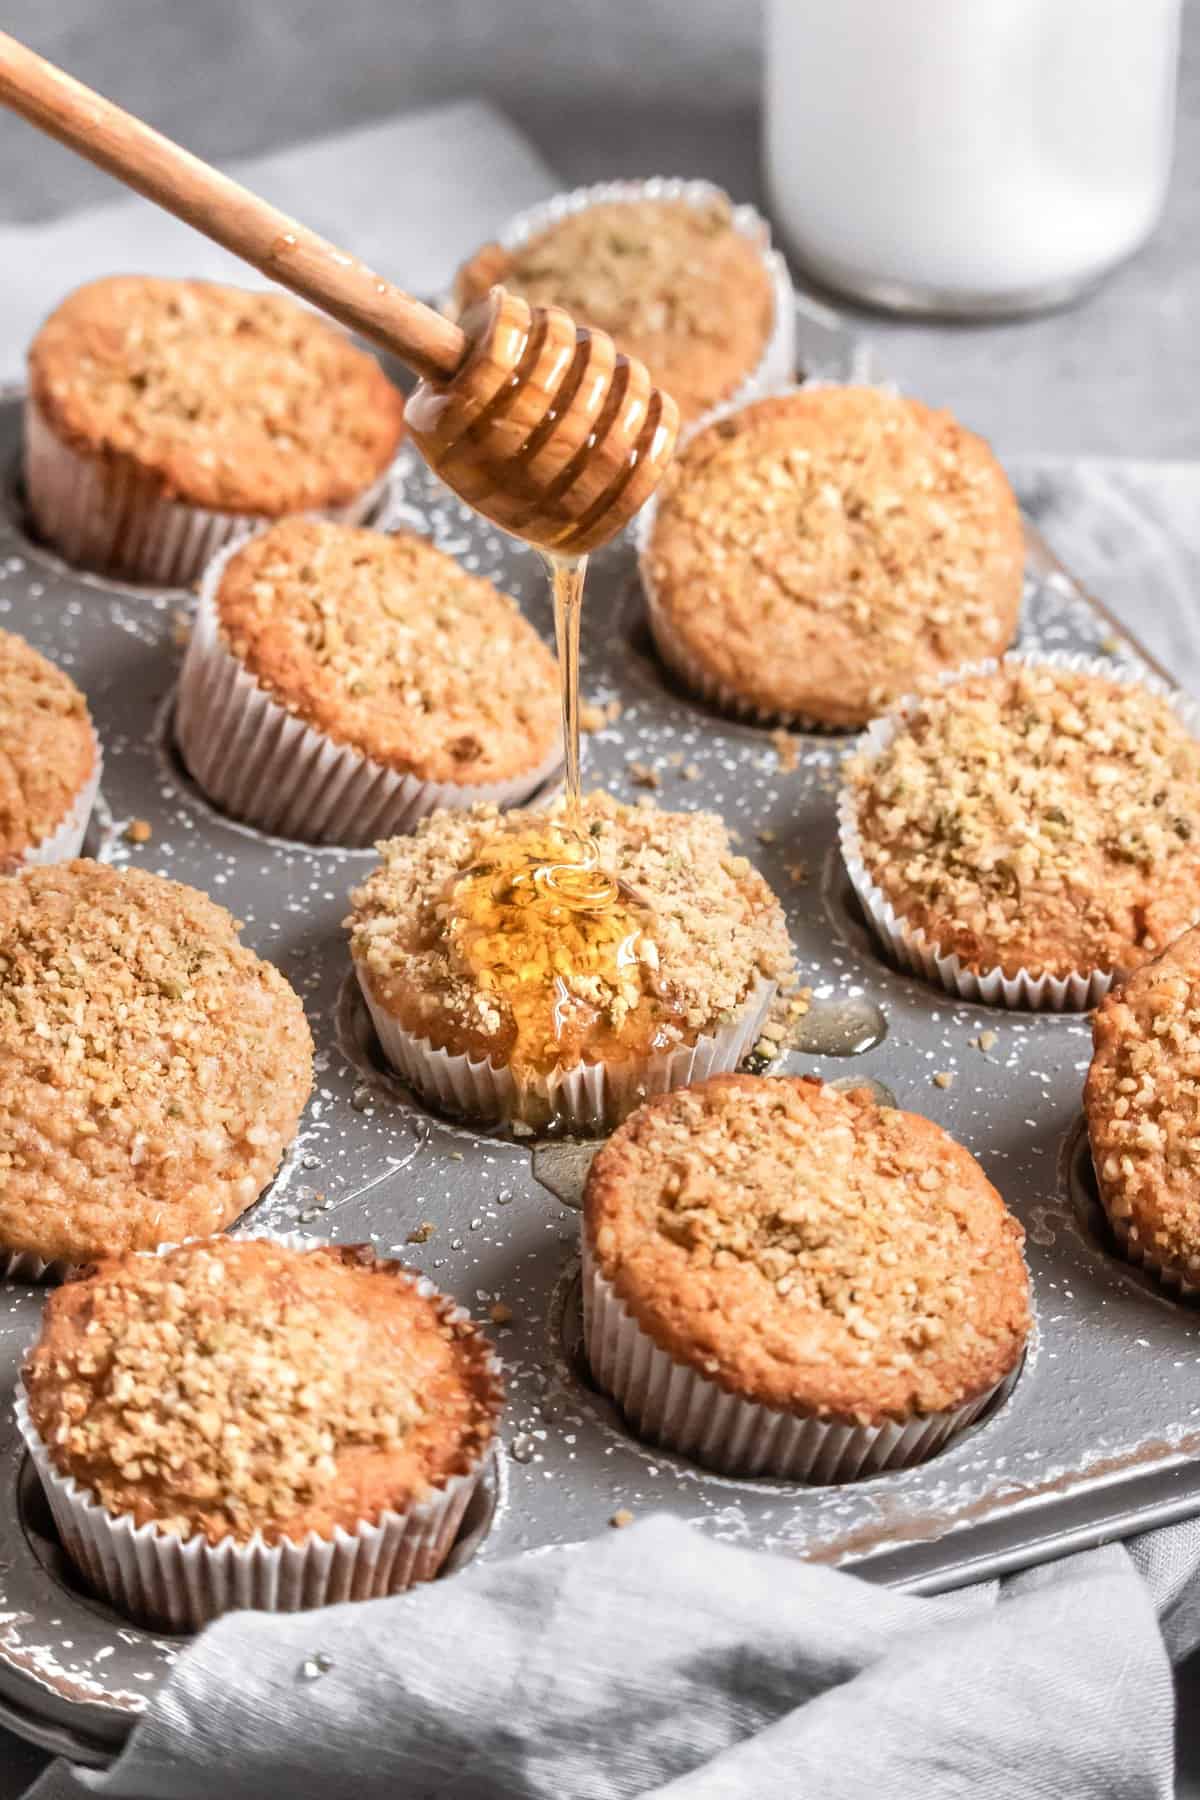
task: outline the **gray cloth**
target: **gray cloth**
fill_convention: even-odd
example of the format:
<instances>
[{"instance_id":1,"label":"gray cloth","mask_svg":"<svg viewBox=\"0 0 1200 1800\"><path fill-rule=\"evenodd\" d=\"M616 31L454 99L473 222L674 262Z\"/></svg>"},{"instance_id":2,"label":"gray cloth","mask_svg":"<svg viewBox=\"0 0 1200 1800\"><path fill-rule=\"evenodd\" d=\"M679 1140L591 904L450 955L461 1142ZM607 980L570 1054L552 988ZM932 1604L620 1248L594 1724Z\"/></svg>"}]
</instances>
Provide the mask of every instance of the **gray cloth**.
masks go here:
<instances>
[{"instance_id":1,"label":"gray cloth","mask_svg":"<svg viewBox=\"0 0 1200 1800\"><path fill-rule=\"evenodd\" d=\"M1190 1592L1200 1556L1200 1525L1175 1528L954 1595L926 1600L872 1587L854 1576L710 1541L663 1515L581 1546L475 1568L402 1598L297 1617L233 1615L212 1626L183 1657L115 1768L68 1785L53 1773L31 1791L40 1800L74 1793L164 1800L258 1800L274 1792L294 1800L738 1800L863 1800L958 1800L1158 1800L1172 1793L1172 1685L1159 1611L1177 1649L1188 1647L1196 1627ZM301 1670L318 1653L332 1665L314 1681Z\"/></svg>"}]
</instances>

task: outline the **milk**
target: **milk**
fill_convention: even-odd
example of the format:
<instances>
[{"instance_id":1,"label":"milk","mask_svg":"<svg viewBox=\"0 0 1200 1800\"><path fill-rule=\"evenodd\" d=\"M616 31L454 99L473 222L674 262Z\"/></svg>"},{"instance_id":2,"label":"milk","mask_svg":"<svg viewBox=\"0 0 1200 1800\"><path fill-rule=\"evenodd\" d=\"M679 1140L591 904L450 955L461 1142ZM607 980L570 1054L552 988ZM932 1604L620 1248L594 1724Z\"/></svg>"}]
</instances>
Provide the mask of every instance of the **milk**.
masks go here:
<instances>
[{"instance_id":1,"label":"milk","mask_svg":"<svg viewBox=\"0 0 1200 1800\"><path fill-rule=\"evenodd\" d=\"M1171 154L1180 0L767 0L766 161L774 215L800 261L836 285L890 305L969 311L1004 310L1058 300L1091 282L1134 250L1152 230L1164 202Z\"/></svg>"}]
</instances>

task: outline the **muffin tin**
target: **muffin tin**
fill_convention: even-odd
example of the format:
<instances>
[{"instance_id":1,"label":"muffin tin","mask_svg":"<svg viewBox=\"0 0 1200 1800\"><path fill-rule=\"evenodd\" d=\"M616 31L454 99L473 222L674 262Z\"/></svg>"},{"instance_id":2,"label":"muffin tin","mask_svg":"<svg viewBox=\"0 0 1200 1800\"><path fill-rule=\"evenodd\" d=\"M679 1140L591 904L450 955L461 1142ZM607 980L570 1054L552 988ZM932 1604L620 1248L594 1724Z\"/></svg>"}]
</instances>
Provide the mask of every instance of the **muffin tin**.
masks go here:
<instances>
[{"instance_id":1,"label":"muffin tin","mask_svg":"<svg viewBox=\"0 0 1200 1800\"><path fill-rule=\"evenodd\" d=\"M619 1515L669 1508L713 1537L854 1568L872 1579L933 1592L1200 1510L1200 1320L1119 1258L1099 1215L1080 1126L1080 1095L1091 1046L1086 1018L1009 1012L958 1002L887 965L865 930L836 857L833 797L844 738L803 736L795 769L782 768L770 731L721 719L680 692L651 652L627 541L596 556L584 611L584 690L591 701L621 701L621 716L586 741L588 779L634 799L653 770L659 805L721 811L785 902L804 980L816 989L808 1053L790 1052L785 1066L836 1080L870 1081L940 1122L975 1153L1025 1225L1038 1321L1022 1373L1002 1405L928 1464L843 1487L806 1488L718 1477L637 1442L589 1381L579 1353L578 1201L592 1146L488 1136L429 1114L386 1072L350 971L343 921L348 889L372 867L372 853L310 848L269 838L222 818L199 796L171 746L171 702L191 596L132 589L71 571L25 539L15 484L20 402L0 404L0 461L9 479L0 531L0 620L59 661L86 691L105 747L104 782L87 849L200 885L245 921L244 940L281 966L304 998L318 1047L315 1091L293 1152L244 1225L374 1243L405 1258L485 1320L495 1305L512 1316L492 1329L510 1381L503 1441L450 1565L580 1541ZM5 1406L0 1423L0 1721L41 1745L98 1765L115 1753L183 1643L139 1630L84 1593L67 1567ZM476 520L408 457L397 468L385 516L430 530L440 546L509 587L544 633L551 627L544 575L537 559ZM1135 668L1145 661L1031 536L1024 646L1116 653ZM0 1292L0 1389L10 1391L43 1301L39 1289L11 1283ZM802 355L825 376L863 375L862 363L827 314L801 310ZM151 827L145 843L124 835L133 818Z\"/></svg>"}]
</instances>

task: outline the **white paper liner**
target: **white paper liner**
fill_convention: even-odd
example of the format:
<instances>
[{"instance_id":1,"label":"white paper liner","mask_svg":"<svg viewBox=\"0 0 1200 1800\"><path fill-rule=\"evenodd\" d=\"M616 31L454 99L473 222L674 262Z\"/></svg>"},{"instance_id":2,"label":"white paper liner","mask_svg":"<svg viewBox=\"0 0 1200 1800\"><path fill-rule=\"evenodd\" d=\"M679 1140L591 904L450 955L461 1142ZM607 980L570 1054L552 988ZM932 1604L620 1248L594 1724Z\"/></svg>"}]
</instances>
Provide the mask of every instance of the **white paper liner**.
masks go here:
<instances>
[{"instance_id":1,"label":"white paper liner","mask_svg":"<svg viewBox=\"0 0 1200 1800\"><path fill-rule=\"evenodd\" d=\"M227 563L247 542L244 536L226 545L204 572L176 698L174 729L177 743L189 772L212 802L230 816L278 836L314 843L360 848L412 830L421 819L439 808L467 808L477 802L493 802L502 809L525 801L563 767L561 740L536 767L508 781L475 785L430 782L387 768L351 746L338 744L291 713L267 693L222 641L215 597Z\"/></svg>"},{"instance_id":2,"label":"white paper liner","mask_svg":"<svg viewBox=\"0 0 1200 1800\"><path fill-rule=\"evenodd\" d=\"M403 1513L385 1512L377 1525L363 1521L351 1532L337 1527L329 1540L311 1532L301 1543L266 1544L258 1534L245 1545L226 1540L214 1546L201 1536L185 1540L150 1523L137 1526L131 1514L112 1514L88 1490L58 1472L31 1418L23 1383L18 1379L15 1403L17 1424L40 1479L62 1542L95 1591L128 1617L172 1631L193 1631L225 1612L240 1609L289 1612L394 1594L435 1576L452 1547L466 1509L487 1464L487 1451L469 1473L450 1477L441 1491ZM442 1299L451 1318L469 1322L469 1314L444 1297L426 1277L412 1276L419 1292ZM255 1235L290 1247L311 1250L322 1242L296 1233ZM492 1358L494 1408L500 1408L499 1364ZM145 1254L162 1255L172 1245Z\"/></svg>"},{"instance_id":3,"label":"white paper liner","mask_svg":"<svg viewBox=\"0 0 1200 1800\"><path fill-rule=\"evenodd\" d=\"M907 1422L868 1426L825 1420L785 1412L739 1397L666 1353L643 1331L600 1270L588 1245L585 1230L582 1257L582 1291L585 1347L591 1371L641 1439L670 1450L719 1473L746 1478L763 1477L814 1484L842 1483L915 1465L943 1449L954 1436L976 1421L1015 1382L1015 1370L988 1391L956 1408L918 1416Z\"/></svg>"},{"instance_id":4,"label":"white paper liner","mask_svg":"<svg viewBox=\"0 0 1200 1800\"><path fill-rule=\"evenodd\" d=\"M893 958L901 965L963 999L1000 1007L1042 1011L1087 1011L1096 1006L1124 971L1120 968L1076 971L1066 976L1034 975L1024 967L1011 977L998 968L979 970L967 966L957 954L944 952L922 928L914 927L898 912L867 870L858 825L856 795L844 785L837 804L840 849L847 873L874 932ZM1096 674L1126 687L1142 687L1168 701L1190 734L1200 738L1200 704L1152 675L1082 653L1048 652L1011 652L1004 657L966 665L939 678L943 688L998 669L1002 663ZM874 721L855 746L855 755L876 760L916 710L926 702L922 696L909 696L887 715Z\"/></svg>"},{"instance_id":5,"label":"white paper liner","mask_svg":"<svg viewBox=\"0 0 1200 1800\"><path fill-rule=\"evenodd\" d=\"M225 512L161 498L155 480L143 476L127 459L81 454L59 439L29 392L24 401L23 474L26 500L37 534L72 565L110 575L176 587L192 586L217 550L255 524L268 521L255 514ZM390 468L362 493L344 504L315 510L312 515L358 525L374 511L388 486Z\"/></svg>"},{"instance_id":6,"label":"white paper liner","mask_svg":"<svg viewBox=\"0 0 1200 1800\"><path fill-rule=\"evenodd\" d=\"M721 189L708 181L661 177L639 180L614 180L568 190L520 213L497 234L496 241L508 252L516 249L565 218L604 202L681 201L700 208L730 197ZM743 204L732 207L732 224L737 231L759 248L771 282L773 301L772 329L757 366L741 381L727 400L732 403L753 393L773 389L793 381L796 361L795 293L784 257L772 247L770 225L751 205ZM456 307L452 295L443 300L441 309L455 315Z\"/></svg>"},{"instance_id":7,"label":"white paper liner","mask_svg":"<svg viewBox=\"0 0 1200 1800\"><path fill-rule=\"evenodd\" d=\"M546 1124L590 1135L610 1130L646 1099L735 1069L758 1040L778 985L760 976L733 1021L690 1045L628 1064L595 1064L557 1071L534 1087L521 1087L509 1068L440 1049L409 1032L373 998L366 969L356 960L354 969L387 1061L420 1096L446 1113L490 1124L521 1117L523 1097L536 1094L538 1113L547 1112Z\"/></svg>"}]
</instances>

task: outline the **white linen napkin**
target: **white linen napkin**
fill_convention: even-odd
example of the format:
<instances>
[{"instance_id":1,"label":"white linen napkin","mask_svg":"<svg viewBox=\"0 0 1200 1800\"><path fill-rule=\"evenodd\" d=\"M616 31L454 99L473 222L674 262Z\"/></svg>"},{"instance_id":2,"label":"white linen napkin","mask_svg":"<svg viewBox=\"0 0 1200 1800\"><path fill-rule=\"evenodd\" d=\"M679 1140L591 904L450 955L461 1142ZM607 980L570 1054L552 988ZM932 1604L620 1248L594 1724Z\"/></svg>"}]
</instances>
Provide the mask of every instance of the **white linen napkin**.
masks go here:
<instances>
[{"instance_id":1,"label":"white linen napkin","mask_svg":"<svg viewBox=\"0 0 1200 1800\"><path fill-rule=\"evenodd\" d=\"M484 101L468 100L409 114L230 165L228 171L263 196L416 294L435 294L447 284L458 262L496 231L509 215L553 193L557 183L532 146L501 114ZM48 223L0 227L0 382L21 379L26 345L43 318L70 290L88 280L116 272L205 277L245 285L270 286L254 271L149 201L123 195L104 207L69 214Z\"/></svg>"}]
</instances>

